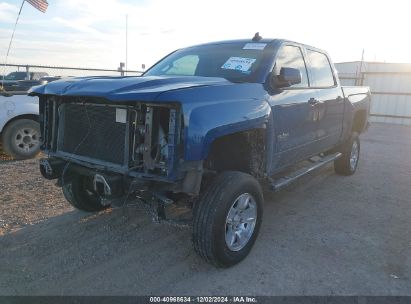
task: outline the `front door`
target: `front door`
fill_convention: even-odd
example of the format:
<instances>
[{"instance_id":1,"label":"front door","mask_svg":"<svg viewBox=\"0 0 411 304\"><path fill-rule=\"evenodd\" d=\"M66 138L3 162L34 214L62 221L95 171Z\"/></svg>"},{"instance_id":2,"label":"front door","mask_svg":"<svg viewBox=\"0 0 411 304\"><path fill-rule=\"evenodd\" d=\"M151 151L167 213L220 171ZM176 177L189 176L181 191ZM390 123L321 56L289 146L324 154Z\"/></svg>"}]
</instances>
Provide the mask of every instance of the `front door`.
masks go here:
<instances>
[{"instance_id":1,"label":"front door","mask_svg":"<svg viewBox=\"0 0 411 304\"><path fill-rule=\"evenodd\" d=\"M274 153L272 165L272 171L276 172L287 166L311 156L316 150L315 143L317 131L316 111L312 104L317 98L316 91L309 88L308 76L306 66L301 48L296 45L283 45L277 55L276 63L274 69L275 75L279 75L282 67L300 69L302 82L283 89L270 97L270 104L272 108L274 135Z\"/></svg>"}]
</instances>

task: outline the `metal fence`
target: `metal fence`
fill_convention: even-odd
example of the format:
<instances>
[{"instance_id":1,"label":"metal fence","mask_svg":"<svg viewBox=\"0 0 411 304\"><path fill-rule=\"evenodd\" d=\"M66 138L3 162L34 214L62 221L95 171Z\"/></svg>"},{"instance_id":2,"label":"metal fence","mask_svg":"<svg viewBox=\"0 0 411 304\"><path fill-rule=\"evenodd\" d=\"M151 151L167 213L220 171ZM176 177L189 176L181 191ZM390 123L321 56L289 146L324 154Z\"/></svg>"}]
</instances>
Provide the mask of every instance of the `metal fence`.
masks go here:
<instances>
[{"instance_id":1,"label":"metal fence","mask_svg":"<svg viewBox=\"0 0 411 304\"><path fill-rule=\"evenodd\" d=\"M97 68L78 67L56 66L35 65L27 64L7 64L0 65L0 91L6 91L14 94L18 91L27 91L32 86L42 84L53 79L50 78L42 81L38 81L40 76L38 75L47 76L45 75L51 76L55 79L62 77L97 76L137 76L144 72L143 71L131 70L124 70L124 64L120 63L120 65L117 69ZM22 72L26 73L26 78L23 82L21 81L14 82L13 84L8 84L6 80L3 84L3 75L5 76L13 72ZM42 73L37 75L34 81L30 81L32 73Z\"/></svg>"},{"instance_id":2,"label":"metal fence","mask_svg":"<svg viewBox=\"0 0 411 304\"><path fill-rule=\"evenodd\" d=\"M339 71L340 80L343 85L358 85L369 86L372 94L371 115L370 120L376 122L382 122L409 125L411 125L411 64L374 63L367 62L362 65L361 62L336 63L337 70Z\"/></svg>"},{"instance_id":3,"label":"metal fence","mask_svg":"<svg viewBox=\"0 0 411 304\"><path fill-rule=\"evenodd\" d=\"M59 76L63 77L78 76L105 76L140 75L144 71L130 70L125 70L123 63L116 69L98 68L78 67L56 66L37 65L25 64L4 64L0 66L0 75L6 75L12 72L18 71L30 73L31 72L44 72L51 76Z\"/></svg>"}]
</instances>

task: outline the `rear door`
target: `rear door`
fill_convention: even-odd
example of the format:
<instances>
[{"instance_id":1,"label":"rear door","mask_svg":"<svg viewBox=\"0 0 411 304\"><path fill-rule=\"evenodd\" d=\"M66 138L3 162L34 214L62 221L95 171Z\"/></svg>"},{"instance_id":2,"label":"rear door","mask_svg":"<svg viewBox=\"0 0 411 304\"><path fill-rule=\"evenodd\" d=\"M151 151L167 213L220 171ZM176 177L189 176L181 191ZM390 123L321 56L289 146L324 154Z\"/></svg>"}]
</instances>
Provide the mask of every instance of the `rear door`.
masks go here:
<instances>
[{"instance_id":1,"label":"rear door","mask_svg":"<svg viewBox=\"0 0 411 304\"><path fill-rule=\"evenodd\" d=\"M278 170L312 155L316 151L315 142L317 135L317 123L313 106L311 104L313 100L316 100L316 90L311 89L310 87L306 65L301 46L294 44L286 44L281 46L276 56L276 61L274 69L275 75L279 75L282 67L299 69L301 74L302 82L285 88L280 89L270 97L270 104L272 108L275 140L275 152L272 165L273 171L278 171Z\"/></svg>"},{"instance_id":2,"label":"rear door","mask_svg":"<svg viewBox=\"0 0 411 304\"><path fill-rule=\"evenodd\" d=\"M336 76L332 67L331 62L326 54L318 50L307 48L306 53L309 75L310 77L311 87L317 91L317 103L315 106L318 124L317 135L318 145L317 143L318 152L321 152L330 148L337 144L342 134L344 106L344 100L341 88L338 84Z\"/></svg>"}]
</instances>

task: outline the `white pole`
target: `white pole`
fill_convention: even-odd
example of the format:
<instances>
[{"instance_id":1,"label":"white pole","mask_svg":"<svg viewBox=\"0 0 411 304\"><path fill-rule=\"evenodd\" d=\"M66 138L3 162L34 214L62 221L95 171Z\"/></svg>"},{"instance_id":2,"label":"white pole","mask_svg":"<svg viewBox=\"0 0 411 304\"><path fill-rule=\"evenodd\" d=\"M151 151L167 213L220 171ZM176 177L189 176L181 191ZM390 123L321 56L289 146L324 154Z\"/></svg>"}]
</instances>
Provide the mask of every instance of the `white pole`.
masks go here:
<instances>
[{"instance_id":1,"label":"white pole","mask_svg":"<svg viewBox=\"0 0 411 304\"><path fill-rule=\"evenodd\" d=\"M359 83L355 85L363 85L362 82L363 82L363 78L362 69L364 61L364 51L365 51L363 48L362 53L360 65L359 72L359 82L358 80Z\"/></svg>"},{"instance_id":2,"label":"white pole","mask_svg":"<svg viewBox=\"0 0 411 304\"><path fill-rule=\"evenodd\" d=\"M126 16L126 52L125 67L126 72L128 68L128 41L128 13Z\"/></svg>"},{"instance_id":3,"label":"white pole","mask_svg":"<svg viewBox=\"0 0 411 304\"><path fill-rule=\"evenodd\" d=\"M25 0L23 0L17 17L13 30L11 38L9 44L5 59L4 64L4 73L2 74L5 74L6 66L9 54L13 40L15 32L18 22L23 6L25 2ZM2 87L4 83L4 79L5 75L3 75L2 82Z\"/></svg>"}]
</instances>

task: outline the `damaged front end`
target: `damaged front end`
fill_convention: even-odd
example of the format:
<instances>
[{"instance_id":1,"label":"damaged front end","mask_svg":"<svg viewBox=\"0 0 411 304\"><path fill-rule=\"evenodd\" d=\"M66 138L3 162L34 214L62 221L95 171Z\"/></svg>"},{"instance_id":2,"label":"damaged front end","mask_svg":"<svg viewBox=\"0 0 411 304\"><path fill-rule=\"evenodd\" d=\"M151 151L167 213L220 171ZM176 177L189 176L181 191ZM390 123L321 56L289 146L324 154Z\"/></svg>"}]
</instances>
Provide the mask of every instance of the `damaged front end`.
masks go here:
<instances>
[{"instance_id":1,"label":"damaged front end","mask_svg":"<svg viewBox=\"0 0 411 304\"><path fill-rule=\"evenodd\" d=\"M103 98L42 96L40 100L40 120L43 144L42 149L49 157L40 161L40 171L45 178L58 180L58 185L63 186L64 182L79 175L88 177L93 191L101 197L102 203L111 204L122 202L132 196L148 202L156 202L160 215L164 216L161 208L175 201L176 194L183 193L195 195L199 188L202 163L197 163L178 165L183 158L183 146L182 141L183 121L179 103L158 104L143 102L112 104ZM193 184L193 173L197 182Z\"/></svg>"}]
</instances>

